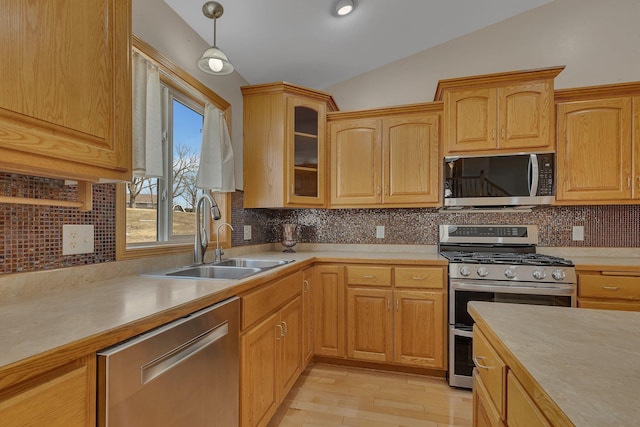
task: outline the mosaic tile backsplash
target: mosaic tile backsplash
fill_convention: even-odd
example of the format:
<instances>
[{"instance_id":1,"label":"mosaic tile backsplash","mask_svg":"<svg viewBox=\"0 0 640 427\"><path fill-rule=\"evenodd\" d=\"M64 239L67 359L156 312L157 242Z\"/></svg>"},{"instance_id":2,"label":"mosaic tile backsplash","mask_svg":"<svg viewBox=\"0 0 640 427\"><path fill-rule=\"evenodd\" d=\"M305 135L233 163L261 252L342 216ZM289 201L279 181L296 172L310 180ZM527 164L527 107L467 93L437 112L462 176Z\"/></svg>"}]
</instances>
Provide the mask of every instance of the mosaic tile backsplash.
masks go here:
<instances>
[{"instance_id":1,"label":"mosaic tile backsplash","mask_svg":"<svg viewBox=\"0 0 640 427\"><path fill-rule=\"evenodd\" d=\"M397 244L436 245L439 224L535 224L539 226L539 246L588 247L640 247L640 206L603 206L539 207L530 212L500 213L442 213L435 209L297 209L289 210L243 209L243 192L239 191L232 195L232 224L236 230L232 235L232 246L280 242L283 223L295 223L299 225L298 240L302 243ZM83 213L74 208L12 204L0 204L0 273L14 273L106 262L115 260L115 184L100 184L93 186L93 211ZM63 181L5 173L0 173L0 195L7 196L76 200L76 186L65 186ZM62 224L94 224L95 254L62 256ZM571 234L573 225L584 225L585 241L572 241ZM252 225L252 240L243 241L243 225ZM376 225L385 225L385 239L376 239Z\"/></svg>"}]
</instances>

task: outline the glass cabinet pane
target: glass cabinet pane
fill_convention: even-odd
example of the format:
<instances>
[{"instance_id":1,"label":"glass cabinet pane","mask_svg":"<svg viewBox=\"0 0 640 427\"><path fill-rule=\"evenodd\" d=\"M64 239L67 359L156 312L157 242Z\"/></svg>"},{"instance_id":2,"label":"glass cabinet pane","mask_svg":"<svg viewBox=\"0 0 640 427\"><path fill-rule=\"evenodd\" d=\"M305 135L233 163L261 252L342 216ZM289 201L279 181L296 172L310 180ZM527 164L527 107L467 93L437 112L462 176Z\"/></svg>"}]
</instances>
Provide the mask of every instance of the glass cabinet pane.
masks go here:
<instances>
[{"instance_id":1,"label":"glass cabinet pane","mask_svg":"<svg viewBox=\"0 0 640 427\"><path fill-rule=\"evenodd\" d=\"M311 197L318 197L318 159L319 155L318 126L318 111L304 106L296 106L294 109L294 193L296 196Z\"/></svg>"},{"instance_id":2,"label":"glass cabinet pane","mask_svg":"<svg viewBox=\"0 0 640 427\"><path fill-rule=\"evenodd\" d=\"M295 127L294 131L297 133L303 133L311 135L318 135L318 113L316 110L306 107L301 106L297 106L295 109Z\"/></svg>"}]
</instances>

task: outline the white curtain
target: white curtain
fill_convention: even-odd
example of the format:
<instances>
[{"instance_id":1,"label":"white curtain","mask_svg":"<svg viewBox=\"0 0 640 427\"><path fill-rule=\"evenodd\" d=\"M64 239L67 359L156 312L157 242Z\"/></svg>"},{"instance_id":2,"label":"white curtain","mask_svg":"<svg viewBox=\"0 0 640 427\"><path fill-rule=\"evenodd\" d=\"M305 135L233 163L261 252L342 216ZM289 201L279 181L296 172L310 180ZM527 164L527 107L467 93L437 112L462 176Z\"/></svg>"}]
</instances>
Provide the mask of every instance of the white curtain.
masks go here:
<instances>
[{"instance_id":1,"label":"white curtain","mask_svg":"<svg viewBox=\"0 0 640 427\"><path fill-rule=\"evenodd\" d=\"M158 68L140 55L136 51L133 55L133 153L133 175L137 176L159 178L163 177L163 147L162 95Z\"/></svg>"},{"instance_id":2,"label":"white curtain","mask_svg":"<svg viewBox=\"0 0 640 427\"><path fill-rule=\"evenodd\" d=\"M205 106L204 121L200 159L196 182L197 187L217 192L235 192L234 160L233 151L224 113L212 105L206 102Z\"/></svg>"}]
</instances>

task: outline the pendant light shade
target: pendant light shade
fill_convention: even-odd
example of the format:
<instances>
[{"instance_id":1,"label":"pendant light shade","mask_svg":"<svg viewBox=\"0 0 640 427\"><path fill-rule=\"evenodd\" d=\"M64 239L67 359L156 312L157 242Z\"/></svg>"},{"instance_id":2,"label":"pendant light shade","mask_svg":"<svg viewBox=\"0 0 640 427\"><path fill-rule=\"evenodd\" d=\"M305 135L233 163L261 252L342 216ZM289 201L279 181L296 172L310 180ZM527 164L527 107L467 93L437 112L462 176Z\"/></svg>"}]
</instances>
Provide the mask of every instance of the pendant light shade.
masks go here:
<instances>
[{"instance_id":1,"label":"pendant light shade","mask_svg":"<svg viewBox=\"0 0 640 427\"><path fill-rule=\"evenodd\" d=\"M197 64L200 70L206 73L214 75L226 75L233 72L234 68L225 53L216 46L216 23L218 18L223 14L224 10L221 4L215 1L209 1L202 6L203 14L208 18L213 19L214 23L214 41L213 46L205 51L202 56L197 62Z\"/></svg>"}]
</instances>

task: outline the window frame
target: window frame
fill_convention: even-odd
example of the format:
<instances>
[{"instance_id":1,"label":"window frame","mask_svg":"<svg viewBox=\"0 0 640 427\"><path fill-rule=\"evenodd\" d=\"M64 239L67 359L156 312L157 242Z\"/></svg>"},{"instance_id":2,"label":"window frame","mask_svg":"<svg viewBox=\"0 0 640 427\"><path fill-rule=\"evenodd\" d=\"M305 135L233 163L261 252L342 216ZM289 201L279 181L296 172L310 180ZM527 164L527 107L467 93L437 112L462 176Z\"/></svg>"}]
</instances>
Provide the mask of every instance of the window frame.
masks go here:
<instances>
[{"instance_id":1,"label":"window frame","mask_svg":"<svg viewBox=\"0 0 640 427\"><path fill-rule=\"evenodd\" d=\"M223 111L227 125L231 130L231 105L225 100L185 71L176 65L161 53L136 36L132 35L132 47L148 59L156 63L161 71L160 75L161 83L191 102L204 107L205 100ZM169 241L142 243L127 247L126 236L126 183L118 183L116 187L116 259L121 260L167 254L182 253L193 251L194 243L183 241ZM231 193L212 193L221 211L221 220L209 222L209 229L214 231L216 223L226 222L231 223ZM231 247L231 233L226 226L220 230L220 246L224 248ZM209 244L216 244L216 233L209 232Z\"/></svg>"}]
</instances>

